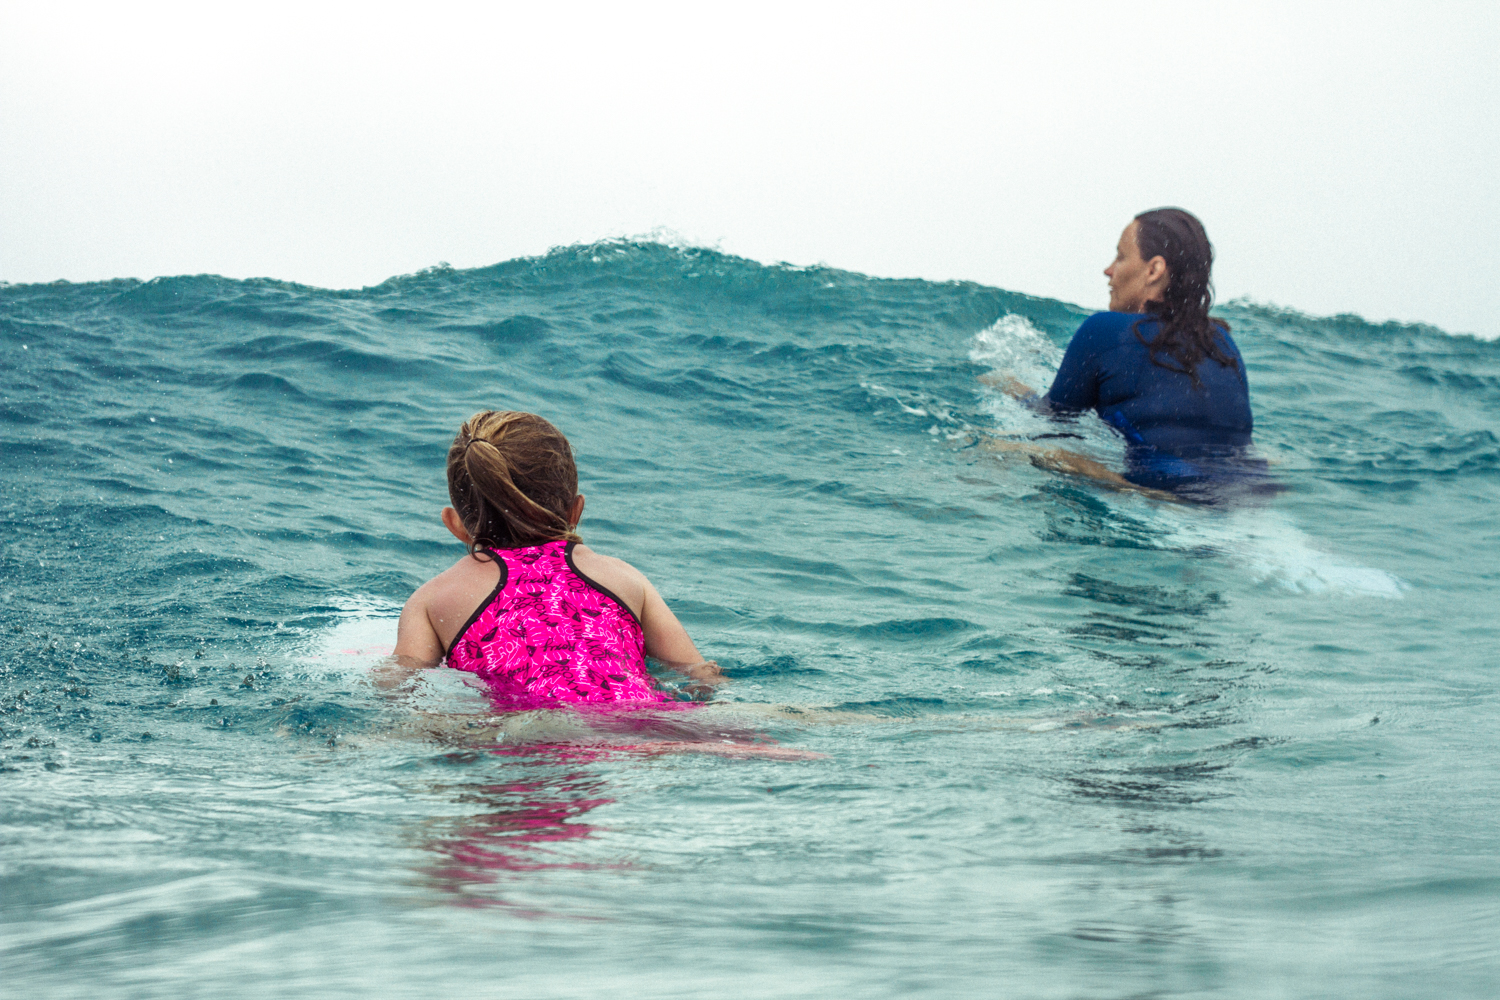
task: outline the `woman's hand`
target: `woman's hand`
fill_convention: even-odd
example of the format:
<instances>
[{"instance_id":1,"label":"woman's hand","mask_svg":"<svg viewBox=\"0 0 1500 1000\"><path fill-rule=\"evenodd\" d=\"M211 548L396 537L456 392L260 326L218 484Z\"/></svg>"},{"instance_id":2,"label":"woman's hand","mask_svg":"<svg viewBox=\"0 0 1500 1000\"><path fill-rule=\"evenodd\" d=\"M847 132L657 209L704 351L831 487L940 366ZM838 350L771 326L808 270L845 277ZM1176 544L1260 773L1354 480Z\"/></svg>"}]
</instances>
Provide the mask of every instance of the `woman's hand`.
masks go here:
<instances>
[{"instance_id":1,"label":"woman's hand","mask_svg":"<svg viewBox=\"0 0 1500 1000\"><path fill-rule=\"evenodd\" d=\"M1138 493L1155 499L1181 503L1183 499L1171 493L1139 486L1096 460L1066 449L1044 448L1033 443L992 437L979 446L985 450L1000 453L1018 453L1026 455L1034 466L1051 471L1088 478L1111 489Z\"/></svg>"},{"instance_id":2,"label":"woman's hand","mask_svg":"<svg viewBox=\"0 0 1500 1000\"><path fill-rule=\"evenodd\" d=\"M1017 399L1026 400L1037 398L1038 394L1033 389L1010 374L1003 372L995 371L979 376L978 381Z\"/></svg>"},{"instance_id":3,"label":"woman's hand","mask_svg":"<svg viewBox=\"0 0 1500 1000\"><path fill-rule=\"evenodd\" d=\"M1033 465L1056 472L1089 478L1111 489L1139 493L1154 499L1182 503L1182 499L1174 494L1137 485L1095 460L1065 449L1047 449L1030 452L1030 459Z\"/></svg>"}]
</instances>

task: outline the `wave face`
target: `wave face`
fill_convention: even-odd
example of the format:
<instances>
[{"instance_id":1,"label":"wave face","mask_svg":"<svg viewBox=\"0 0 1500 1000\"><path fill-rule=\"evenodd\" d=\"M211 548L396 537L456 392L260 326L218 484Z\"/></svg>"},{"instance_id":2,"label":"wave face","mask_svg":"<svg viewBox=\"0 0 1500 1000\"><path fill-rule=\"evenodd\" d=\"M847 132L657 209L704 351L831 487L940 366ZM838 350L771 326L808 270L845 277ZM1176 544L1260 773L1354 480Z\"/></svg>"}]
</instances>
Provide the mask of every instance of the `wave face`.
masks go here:
<instances>
[{"instance_id":1,"label":"wave face","mask_svg":"<svg viewBox=\"0 0 1500 1000\"><path fill-rule=\"evenodd\" d=\"M1485 995L1495 976L1500 723L1496 723L1500 343L1234 303L1223 310L1247 359L1260 446L1288 491L1253 505L1203 511L1105 491L984 450L987 438L1058 432L978 381L998 367L1045 386L1082 309L992 288L758 264L705 250L611 241L475 270L434 269L354 292L207 276L0 288L0 751L2 952L9 982L46 996L167 996L257 982L276 995L424 994L502 980L527 996L654 995L668 955L683 994L991 996L998 975L1022 995ZM589 509L580 530L591 546L641 566L734 684L660 731L678 741L769 739L826 756L813 760L647 753L567 719L514 719L499 737L468 732L481 699L450 672L431 672L409 701L388 700L368 683L408 593L461 555L439 523L445 450L461 420L483 408L530 409L556 422L573 441ZM1068 426L1069 445L1109 462L1119 446L1090 416Z\"/></svg>"}]
</instances>

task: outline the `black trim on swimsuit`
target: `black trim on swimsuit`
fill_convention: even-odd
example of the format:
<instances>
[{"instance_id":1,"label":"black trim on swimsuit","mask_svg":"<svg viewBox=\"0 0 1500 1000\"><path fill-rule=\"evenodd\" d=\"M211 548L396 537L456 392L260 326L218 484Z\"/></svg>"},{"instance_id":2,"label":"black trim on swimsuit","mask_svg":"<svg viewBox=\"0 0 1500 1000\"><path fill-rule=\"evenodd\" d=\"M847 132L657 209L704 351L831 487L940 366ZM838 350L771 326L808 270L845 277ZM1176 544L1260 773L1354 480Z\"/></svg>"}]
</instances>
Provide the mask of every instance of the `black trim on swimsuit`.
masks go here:
<instances>
[{"instance_id":1,"label":"black trim on swimsuit","mask_svg":"<svg viewBox=\"0 0 1500 1000\"><path fill-rule=\"evenodd\" d=\"M611 591L595 581L579 570L573 559L573 552L577 542L569 541L565 549L565 560L569 568L584 582L598 592L612 600L643 629L643 626L639 618L624 601Z\"/></svg>"},{"instance_id":2,"label":"black trim on swimsuit","mask_svg":"<svg viewBox=\"0 0 1500 1000\"><path fill-rule=\"evenodd\" d=\"M499 581L495 588L479 605L466 622L456 634L454 640L444 650L442 659L446 660L453 645L460 641L483 613L498 597L508 581L508 564L503 560L494 549L487 549L498 565L500 570Z\"/></svg>"}]
</instances>

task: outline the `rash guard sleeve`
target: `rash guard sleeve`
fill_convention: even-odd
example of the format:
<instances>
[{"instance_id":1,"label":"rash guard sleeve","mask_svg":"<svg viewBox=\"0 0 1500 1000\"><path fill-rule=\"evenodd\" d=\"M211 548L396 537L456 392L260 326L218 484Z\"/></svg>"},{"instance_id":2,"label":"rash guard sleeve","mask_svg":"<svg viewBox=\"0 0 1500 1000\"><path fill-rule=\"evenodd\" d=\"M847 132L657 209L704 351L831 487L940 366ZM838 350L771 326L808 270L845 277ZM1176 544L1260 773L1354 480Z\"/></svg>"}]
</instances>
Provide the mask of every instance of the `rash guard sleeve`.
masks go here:
<instances>
[{"instance_id":1,"label":"rash guard sleeve","mask_svg":"<svg viewBox=\"0 0 1500 1000\"><path fill-rule=\"evenodd\" d=\"M1073 412L1096 408L1099 404L1099 391L1101 378L1100 361L1100 346L1094 327L1098 325L1092 318L1082 325L1069 343L1051 387L1042 399L1042 403L1052 410Z\"/></svg>"}]
</instances>

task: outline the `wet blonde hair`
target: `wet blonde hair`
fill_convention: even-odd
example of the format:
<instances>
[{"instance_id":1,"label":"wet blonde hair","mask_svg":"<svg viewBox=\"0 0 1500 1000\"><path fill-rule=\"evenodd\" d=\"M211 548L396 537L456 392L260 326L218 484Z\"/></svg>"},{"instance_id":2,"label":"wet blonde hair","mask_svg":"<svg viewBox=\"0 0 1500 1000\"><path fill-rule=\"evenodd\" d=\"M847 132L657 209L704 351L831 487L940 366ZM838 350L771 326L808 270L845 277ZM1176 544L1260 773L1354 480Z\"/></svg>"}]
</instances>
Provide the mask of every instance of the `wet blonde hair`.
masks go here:
<instances>
[{"instance_id":1,"label":"wet blonde hair","mask_svg":"<svg viewBox=\"0 0 1500 1000\"><path fill-rule=\"evenodd\" d=\"M450 499L471 537L470 552L489 547L518 547L562 539L579 541L568 516L577 496L577 471L567 438L551 423L535 414L507 411L480 411L463 424L447 454L447 475Z\"/></svg>"}]
</instances>

